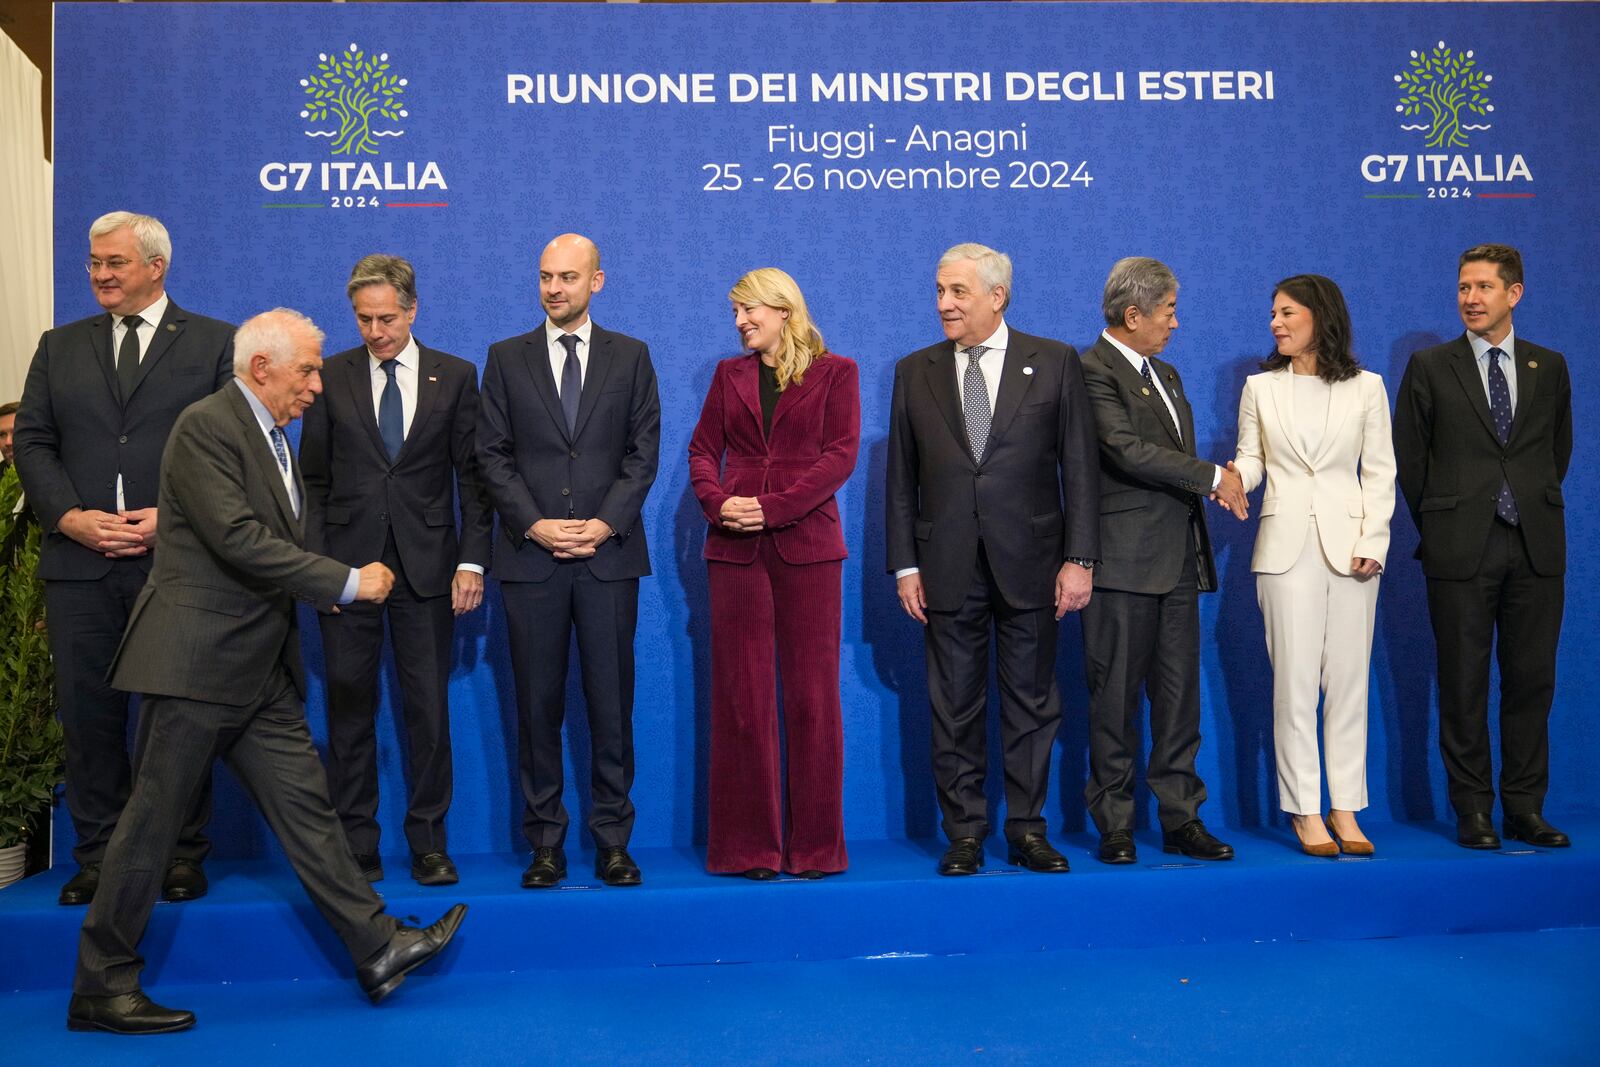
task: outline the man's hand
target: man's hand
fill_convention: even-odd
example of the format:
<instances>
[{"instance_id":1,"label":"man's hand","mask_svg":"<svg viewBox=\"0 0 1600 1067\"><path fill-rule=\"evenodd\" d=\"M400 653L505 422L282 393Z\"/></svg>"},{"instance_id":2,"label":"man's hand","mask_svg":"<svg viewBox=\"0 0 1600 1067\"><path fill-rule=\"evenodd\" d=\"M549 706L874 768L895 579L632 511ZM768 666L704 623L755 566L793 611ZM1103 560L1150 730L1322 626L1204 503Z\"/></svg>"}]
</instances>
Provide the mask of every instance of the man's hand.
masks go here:
<instances>
[{"instance_id":1,"label":"man's hand","mask_svg":"<svg viewBox=\"0 0 1600 1067\"><path fill-rule=\"evenodd\" d=\"M527 531L527 536L545 549L553 552L557 550L558 543L564 543L569 536L568 529L582 524L574 520L542 519L533 524Z\"/></svg>"},{"instance_id":2,"label":"man's hand","mask_svg":"<svg viewBox=\"0 0 1600 1067\"><path fill-rule=\"evenodd\" d=\"M470 612L479 607L483 599L484 581L483 575L471 570L459 569L455 572L452 582L451 593L453 613L457 616Z\"/></svg>"},{"instance_id":3,"label":"man's hand","mask_svg":"<svg viewBox=\"0 0 1600 1067\"><path fill-rule=\"evenodd\" d=\"M359 579L356 600L377 603L382 603L387 597L392 589L395 579L390 569L380 562L373 562L359 569Z\"/></svg>"},{"instance_id":4,"label":"man's hand","mask_svg":"<svg viewBox=\"0 0 1600 1067\"><path fill-rule=\"evenodd\" d=\"M1243 487L1242 480L1233 461L1229 461L1221 473L1221 479L1210 497L1242 522L1248 518L1248 500Z\"/></svg>"},{"instance_id":5,"label":"man's hand","mask_svg":"<svg viewBox=\"0 0 1600 1067\"><path fill-rule=\"evenodd\" d=\"M111 558L144 556L149 550L135 523L121 515L97 510L74 508L62 515L57 526L59 531L85 547ZM151 513L150 534L154 535L154 509L146 509Z\"/></svg>"},{"instance_id":6,"label":"man's hand","mask_svg":"<svg viewBox=\"0 0 1600 1067\"><path fill-rule=\"evenodd\" d=\"M553 555L559 559L579 559L593 557L599 546L613 534L612 528L601 519L566 520L564 536L558 540Z\"/></svg>"},{"instance_id":7,"label":"man's hand","mask_svg":"<svg viewBox=\"0 0 1600 1067\"><path fill-rule=\"evenodd\" d=\"M1367 580L1381 572L1381 565L1375 560L1362 557L1352 557L1352 574L1359 580Z\"/></svg>"},{"instance_id":8,"label":"man's hand","mask_svg":"<svg viewBox=\"0 0 1600 1067\"><path fill-rule=\"evenodd\" d=\"M920 572L906 575L897 580L897 593L903 609L908 615L920 623L926 625L926 600Z\"/></svg>"},{"instance_id":9,"label":"man's hand","mask_svg":"<svg viewBox=\"0 0 1600 1067\"><path fill-rule=\"evenodd\" d=\"M1055 601L1055 618L1059 621L1068 611L1078 611L1087 606L1091 598L1093 586L1092 570L1073 562L1064 562L1056 577L1054 597Z\"/></svg>"},{"instance_id":10,"label":"man's hand","mask_svg":"<svg viewBox=\"0 0 1600 1067\"><path fill-rule=\"evenodd\" d=\"M158 509L154 507L119 511L119 516L129 523L131 530L139 535L142 545L147 549L155 547L157 532Z\"/></svg>"},{"instance_id":11,"label":"man's hand","mask_svg":"<svg viewBox=\"0 0 1600 1067\"><path fill-rule=\"evenodd\" d=\"M721 509L722 525L727 529L737 532L758 532L765 528L765 522L763 510L757 498L733 496L726 500Z\"/></svg>"}]
</instances>

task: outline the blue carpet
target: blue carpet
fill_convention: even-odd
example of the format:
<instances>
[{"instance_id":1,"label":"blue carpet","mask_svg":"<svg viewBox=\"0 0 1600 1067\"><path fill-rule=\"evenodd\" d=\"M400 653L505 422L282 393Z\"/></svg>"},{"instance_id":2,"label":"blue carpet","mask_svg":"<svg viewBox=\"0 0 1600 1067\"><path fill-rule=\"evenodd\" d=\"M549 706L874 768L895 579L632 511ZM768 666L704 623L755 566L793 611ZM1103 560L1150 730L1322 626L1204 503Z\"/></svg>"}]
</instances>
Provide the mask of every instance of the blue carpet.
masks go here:
<instances>
[{"instance_id":1,"label":"blue carpet","mask_svg":"<svg viewBox=\"0 0 1600 1067\"><path fill-rule=\"evenodd\" d=\"M94 1064L438 1064L1001 1063L1312 1065L1331 1064L1593 1064L1600 1031L1600 929L1337 942L1293 942L685 967L531 971L508 975L459 974L411 980L380 1008L367 1007L351 981L168 986L153 990L163 1002L197 1011L201 1025L185 1034L146 1038L72 1034L64 1030L64 991L0 995L7 1062Z\"/></svg>"}]
</instances>

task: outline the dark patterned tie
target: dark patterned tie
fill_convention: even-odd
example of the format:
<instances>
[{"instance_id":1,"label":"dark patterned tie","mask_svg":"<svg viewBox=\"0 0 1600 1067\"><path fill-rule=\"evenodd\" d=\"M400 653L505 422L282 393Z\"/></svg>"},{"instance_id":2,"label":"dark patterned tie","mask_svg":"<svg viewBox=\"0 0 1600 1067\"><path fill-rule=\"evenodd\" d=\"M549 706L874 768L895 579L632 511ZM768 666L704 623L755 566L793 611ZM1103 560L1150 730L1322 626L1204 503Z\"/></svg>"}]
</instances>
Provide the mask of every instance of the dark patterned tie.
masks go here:
<instances>
[{"instance_id":1,"label":"dark patterned tie","mask_svg":"<svg viewBox=\"0 0 1600 1067\"><path fill-rule=\"evenodd\" d=\"M396 379L397 360L393 359L380 362L387 379L380 397L378 419L380 435L391 462L395 460L404 443L403 405L401 393Z\"/></svg>"},{"instance_id":2,"label":"dark patterned tie","mask_svg":"<svg viewBox=\"0 0 1600 1067\"><path fill-rule=\"evenodd\" d=\"M1504 446L1508 441L1513 419L1513 415L1508 383L1499 361L1505 354L1499 347L1491 347L1488 351L1488 386L1491 412L1500 444ZM1508 482L1503 477L1497 500L1496 511L1498 516L1510 525L1518 525L1519 518L1515 500Z\"/></svg>"},{"instance_id":3,"label":"dark patterned tie","mask_svg":"<svg viewBox=\"0 0 1600 1067\"><path fill-rule=\"evenodd\" d=\"M1155 384L1148 359L1141 357L1141 376L1151 394L1157 401L1157 406L1166 417L1169 427L1173 429L1179 441L1183 441L1181 432L1172 421L1171 413L1168 409L1163 396Z\"/></svg>"},{"instance_id":4,"label":"dark patterned tie","mask_svg":"<svg viewBox=\"0 0 1600 1067\"><path fill-rule=\"evenodd\" d=\"M989 350L986 346L976 345L966 350L967 366L962 379L962 408L970 450L975 460L982 461L992 419L986 382L979 360Z\"/></svg>"},{"instance_id":5,"label":"dark patterned tie","mask_svg":"<svg viewBox=\"0 0 1600 1067\"><path fill-rule=\"evenodd\" d=\"M291 476L291 465L285 436L281 428L274 426L269 433L278 465L285 476ZM300 503L298 497L298 488L294 486L292 476L287 493L290 499L292 511L298 517Z\"/></svg>"},{"instance_id":6,"label":"dark patterned tie","mask_svg":"<svg viewBox=\"0 0 1600 1067\"><path fill-rule=\"evenodd\" d=\"M117 373L122 403L127 403L133 391L140 363L140 350L137 330L143 321L139 315L131 315L124 318L122 323L125 328L125 333L118 350L117 361Z\"/></svg>"},{"instance_id":7,"label":"dark patterned tie","mask_svg":"<svg viewBox=\"0 0 1600 1067\"><path fill-rule=\"evenodd\" d=\"M581 367L577 354L578 337L574 334L564 334L558 339L567 352L561 379L560 397L569 437L575 436L581 392Z\"/></svg>"}]
</instances>

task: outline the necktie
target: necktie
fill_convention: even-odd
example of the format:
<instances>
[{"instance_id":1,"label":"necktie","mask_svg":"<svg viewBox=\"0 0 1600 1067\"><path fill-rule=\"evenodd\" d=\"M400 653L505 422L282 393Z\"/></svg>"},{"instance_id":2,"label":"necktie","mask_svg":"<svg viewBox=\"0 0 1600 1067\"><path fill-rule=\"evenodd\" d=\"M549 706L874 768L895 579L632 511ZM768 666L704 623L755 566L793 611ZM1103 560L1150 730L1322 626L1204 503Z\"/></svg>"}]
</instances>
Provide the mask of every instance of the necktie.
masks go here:
<instances>
[{"instance_id":1,"label":"necktie","mask_svg":"<svg viewBox=\"0 0 1600 1067\"><path fill-rule=\"evenodd\" d=\"M579 340L575 334L564 334L559 339L567 353L561 378L560 397L569 437L575 434L581 393L581 367L577 354L577 344Z\"/></svg>"},{"instance_id":2,"label":"necktie","mask_svg":"<svg viewBox=\"0 0 1600 1067\"><path fill-rule=\"evenodd\" d=\"M986 383L979 361L988 350L987 346L977 345L966 350L967 364L962 380L962 408L970 450L974 459L979 462L983 458L992 418Z\"/></svg>"},{"instance_id":3,"label":"necktie","mask_svg":"<svg viewBox=\"0 0 1600 1067\"><path fill-rule=\"evenodd\" d=\"M1489 358L1488 377L1490 408L1499 442L1503 446L1507 443L1513 419L1508 383L1499 360L1506 354L1497 347L1491 347L1487 353ZM1519 521L1515 500L1508 482L1503 477L1496 505L1497 516L1513 526Z\"/></svg>"},{"instance_id":4,"label":"necktie","mask_svg":"<svg viewBox=\"0 0 1600 1067\"><path fill-rule=\"evenodd\" d=\"M133 390L140 362L140 351L137 330L143 321L137 314L123 318L125 333L118 350L117 361L117 373L122 402L126 404Z\"/></svg>"},{"instance_id":5,"label":"necktie","mask_svg":"<svg viewBox=\"0 0 1600 1067\"><path fill-rule=\"evenodd\" d=\"M403 410L401 393L396 378L397 360L392 359L380 362L387 379L379 400L378 423L380 437L392 463L404 444Z\"/></svg>"},{"instance_id":6,"label":"necktie","mask_svg":"<svg viewBox=\"0 0 1600 1067\"><path fill-rule=\"evenodd\" d=\"M1157 405L1161 411L1165 415L1170 427L1175 431L1180 442L1182 438L1181 431L1173 424L1171 414L1161 393L1155 384L1148 358L1142 358L1140 373L1146 387L1157 400Z\"/></svg>"},{"instance_id":7,"label":"necktie","mask_svg":"<svg viewBox=\"0 0 1600 1067\"><path fill-rule=\"evenodd\" d=\"M299 504L297 488L293 486L293 481L291 475L291 465L286 443L286 438L281 428L274 426L269 434L277 461L283 474L290 479L287 489L293 511L297 517L299 513Z\"/></svg>"}]
</instances>

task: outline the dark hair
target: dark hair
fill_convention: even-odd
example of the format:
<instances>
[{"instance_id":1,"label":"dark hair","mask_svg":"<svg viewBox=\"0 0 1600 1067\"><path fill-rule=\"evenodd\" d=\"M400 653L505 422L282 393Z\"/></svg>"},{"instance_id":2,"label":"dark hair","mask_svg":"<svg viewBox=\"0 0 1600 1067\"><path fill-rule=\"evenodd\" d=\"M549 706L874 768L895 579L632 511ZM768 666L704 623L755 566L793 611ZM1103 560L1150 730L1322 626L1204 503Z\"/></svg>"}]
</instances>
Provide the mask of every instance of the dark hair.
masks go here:
<instances>
[{"instance_id":1,"label":"dark hair","mask_svg":"<svg viewBox=\"0 0 1600 1067\"><path fill-rule=\"evenodd\" d=\"M16 413L20 407L20 401L10 401L0 405L0 418Z\"/></svg>"},{"instance_id":2,"label":"dark hair","mask_svg":"<svg viewBox=\"0 0 1600 1067\"><path fill-rule=\"evenodd\" d=\"M1507 287L1523 283L1523 270L1522 257L1517 249L1508 245L1490 243L1477 245L1462 253L1458 262L1458 270L1470 262L1489 262L1495 264L1500 277Z\"/></svg>"},{"instance_id":3,"label":"dark hair","mask_svg":"<svg viewBox=\"0 0 1600 1067\"><path fill-rule=\"evenodd\" d=\"M1351 349L1352 330L1345 300L1337 284L1322 275L1300 274L1281 280L1273 287L1273 299L1281 293L1306 307L1313 314L1313 348L1316 354L1318 376L1330 384L1356 377L1361 368ZM1275 351L1259 365L1266 371L1275 371L1291 364L1291 357Z\"/></svg>"}]
</instances>

